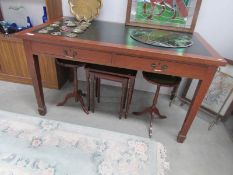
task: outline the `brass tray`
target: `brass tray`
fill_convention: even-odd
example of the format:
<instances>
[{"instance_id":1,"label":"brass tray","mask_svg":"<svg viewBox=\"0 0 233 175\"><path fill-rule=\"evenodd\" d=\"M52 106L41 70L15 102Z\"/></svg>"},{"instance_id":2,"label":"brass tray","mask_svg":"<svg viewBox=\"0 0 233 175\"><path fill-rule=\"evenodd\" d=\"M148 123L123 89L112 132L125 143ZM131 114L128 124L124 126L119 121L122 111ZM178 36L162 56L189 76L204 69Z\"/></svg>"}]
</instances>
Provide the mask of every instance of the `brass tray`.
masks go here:
<instances>
[{"instance_id":1,"label":"brass tray","mask_svg":"<svg viewBox=\"0 0 233 175\"><path fill-rule=\"evenodd\" d=\"M87 21L87 22L91 21L97 17L99 15L100 9L102 6L102 0L70 0L68 1L70 6L71 12L76 18L79 21Z\"/></svg>"}]
</instances>

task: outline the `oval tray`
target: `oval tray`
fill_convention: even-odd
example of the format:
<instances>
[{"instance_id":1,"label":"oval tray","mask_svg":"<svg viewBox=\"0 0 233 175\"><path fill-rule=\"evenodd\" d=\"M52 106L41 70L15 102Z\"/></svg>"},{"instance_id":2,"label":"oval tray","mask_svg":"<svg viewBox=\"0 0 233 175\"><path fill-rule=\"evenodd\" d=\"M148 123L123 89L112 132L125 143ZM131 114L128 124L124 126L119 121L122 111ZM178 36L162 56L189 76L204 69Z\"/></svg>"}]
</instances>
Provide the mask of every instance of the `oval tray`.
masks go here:
<instances>
[{"instance_id":1,"label":"oval tray","mask_svg":"<svg viewBox=\"0 0 233 175\"><path fill-rule=\"evenodd\" d=\"M168 31L156 30L138 29L140 30L135 30L131 33L131 37L136 40L143 43L155 46L170 48L184 48L189 47L193 45L192 36L188 34L183 33L179 33Z\"/></svg>"}]
</instances>

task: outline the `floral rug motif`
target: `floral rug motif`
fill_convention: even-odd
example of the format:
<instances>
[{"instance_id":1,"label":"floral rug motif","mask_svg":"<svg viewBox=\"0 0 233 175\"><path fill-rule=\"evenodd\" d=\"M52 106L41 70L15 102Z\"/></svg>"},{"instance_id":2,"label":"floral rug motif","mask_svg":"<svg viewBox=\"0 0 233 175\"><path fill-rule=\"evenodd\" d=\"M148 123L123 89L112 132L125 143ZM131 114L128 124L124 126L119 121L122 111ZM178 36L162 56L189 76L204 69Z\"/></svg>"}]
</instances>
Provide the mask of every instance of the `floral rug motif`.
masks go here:
<instances>
[{"instance_id":1,"label":"floral rug motif","mask_svg":"<svg viewBox=\"0 0 233 175\"><path fill-rule=\"evenodd\" d=\"M98 129L43 119L35 117L0 111L0 175L165 175L165 170L169 168L169 164L166 160L166 152L162 144L149 139Z\"/></svg>"}]
</instances>

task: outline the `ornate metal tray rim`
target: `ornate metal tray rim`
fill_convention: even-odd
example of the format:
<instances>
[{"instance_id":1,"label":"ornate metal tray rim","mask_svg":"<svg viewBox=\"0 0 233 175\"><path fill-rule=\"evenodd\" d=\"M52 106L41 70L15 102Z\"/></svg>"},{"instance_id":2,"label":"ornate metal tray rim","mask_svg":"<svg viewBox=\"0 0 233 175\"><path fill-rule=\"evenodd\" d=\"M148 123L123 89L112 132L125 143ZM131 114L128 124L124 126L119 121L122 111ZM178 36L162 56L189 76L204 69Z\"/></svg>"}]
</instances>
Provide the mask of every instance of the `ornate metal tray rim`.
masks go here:
<instances>
[{"instance_id":1,"label":"ornate metal tray rim","mask_svg":"<svg viewBox=\"0 0 233 175\"><path fill-rule=\"evenodd\" d=\"M93 0L91 1L96 2L96 4L92 4L85 1L89 1L87 0L68 0L69 6L70 4L70 9L71 13L75 16L78 21L85 21L89 22L96 18L98 15L99 17L100 9L102 6L103 5L102 0ZM78 12L74 10L75 8L81 6L82 6L86 5L86 9L92 10L88 12L88 14L86 13L87 14L83 14L80 12ZM95 10L93 12L92 8L93 9ZM94 5L99 4L96 6Z\"/></svg>"}]
</instances>

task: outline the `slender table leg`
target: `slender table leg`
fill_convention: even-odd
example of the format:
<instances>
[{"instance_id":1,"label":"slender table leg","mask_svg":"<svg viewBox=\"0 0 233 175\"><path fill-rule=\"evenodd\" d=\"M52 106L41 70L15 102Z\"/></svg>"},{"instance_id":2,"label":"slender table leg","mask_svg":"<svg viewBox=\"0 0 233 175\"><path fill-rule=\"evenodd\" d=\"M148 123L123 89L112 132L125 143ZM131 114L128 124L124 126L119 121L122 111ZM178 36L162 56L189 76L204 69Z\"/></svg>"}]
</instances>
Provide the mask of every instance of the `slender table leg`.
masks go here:
<instances>
[{"instance_id":1,"label":"slender table leg","mask_svg":"<svg viewBox=\"0 0 233 175\"><path fill-rule=\"evenodd\" d=\"M212 81L217 68L213 67L211 67L206 71L206 75L201 81L200 79L192 101L189 109L185 119L182 127L178 135L177 140L179 143L183 143L186 138L188 132L196 115L207 92Z\"/></svg>"},{"instance_id":2,"label":"slender table leg","mask_svg":"<svg viewBox=\"0 0 233 175\"><path fill-rule=\"evenodd\" d=\"M31 76L34 89L37 101L38 107L38 111L40 115L46 115L47 111L44 99L43 89L42 84L40 72L39 62L38 57L38 55L33 55L31 48L30 42L28 41L24 41L24 46L27 59L27 61L29 69Z\"/></svg>"}]
</instances>

